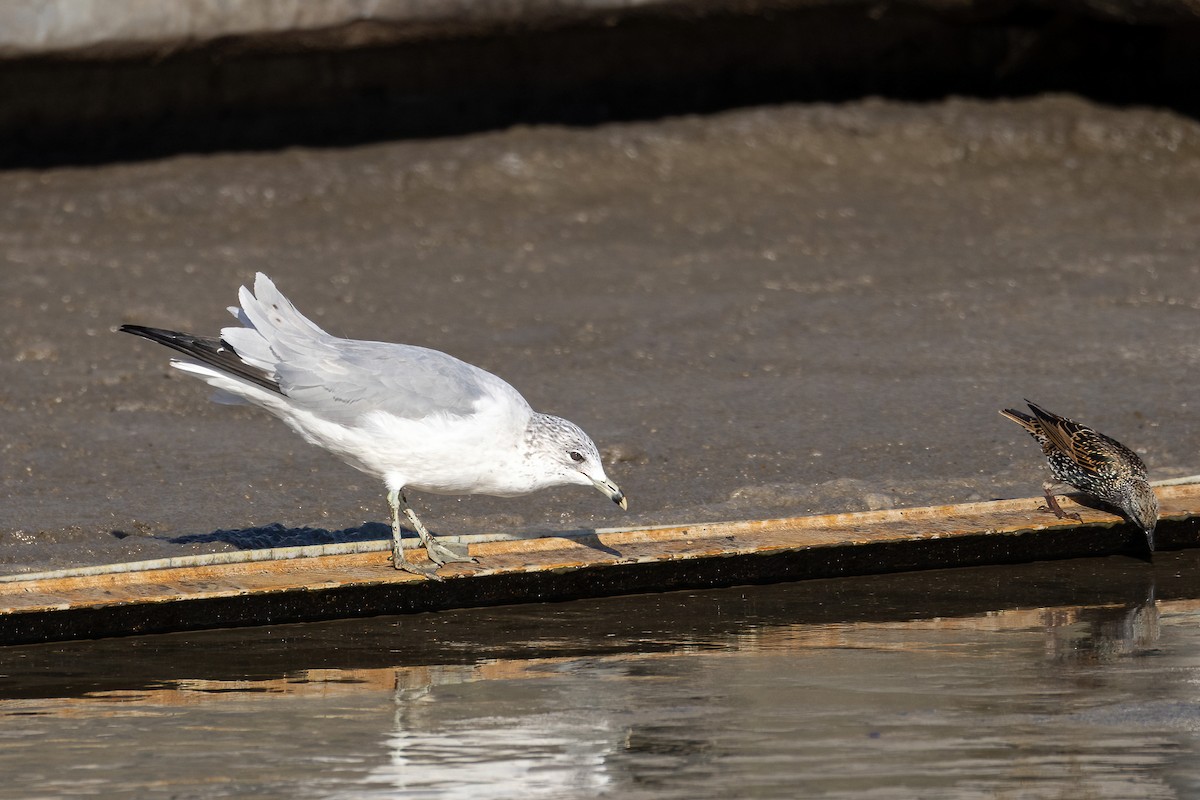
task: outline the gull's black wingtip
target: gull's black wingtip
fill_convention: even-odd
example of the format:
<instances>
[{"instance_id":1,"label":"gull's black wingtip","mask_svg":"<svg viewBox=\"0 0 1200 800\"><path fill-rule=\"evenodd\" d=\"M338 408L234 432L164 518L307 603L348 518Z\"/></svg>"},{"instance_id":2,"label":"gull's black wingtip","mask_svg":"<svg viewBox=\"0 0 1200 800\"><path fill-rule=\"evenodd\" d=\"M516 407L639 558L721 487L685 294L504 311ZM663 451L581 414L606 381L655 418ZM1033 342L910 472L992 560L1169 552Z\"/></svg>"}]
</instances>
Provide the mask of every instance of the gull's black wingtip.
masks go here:
<instances>
[{"instance_id":1,"label":"gull's black wingtip","mask_svg":"<svg viewBox=\"0 0 1200 800\"><path fill-rule=\"evenodd\" d=\"M179 349L179 343L199 341L203 337L189 335L175 331L169 331L163 327L149 327L145 325L122 325L115 330L121 333L133 333L133 336L138 336L160 344L165 344L169 347Z\"/></svg>"},{"instance_id":2,"label":"gull's black wingtip","mask_svg":"<svg viewBox=\"0 0 1200 800\"><path fill-rule=\"evenodd\" d=\"M137 325L123 324L116 331L131 334L159 342L169 334L174 334L174 332Z\"/></svg>"},{"instance_id":3,"label":"gull's black wingtip","mask_svg":"<svg viewBox=\"0 0 1200 800\"><path fill-rule=\"evenodd\" d=\"M283 394L278 382L266 372L242 361L234 348L219 338L198 336L169 330L137 325L122 324L117 331L138 336L168 347L191 358L214 367L228 374L251 382L277 393Z\"/></svg>"}]
</instances>

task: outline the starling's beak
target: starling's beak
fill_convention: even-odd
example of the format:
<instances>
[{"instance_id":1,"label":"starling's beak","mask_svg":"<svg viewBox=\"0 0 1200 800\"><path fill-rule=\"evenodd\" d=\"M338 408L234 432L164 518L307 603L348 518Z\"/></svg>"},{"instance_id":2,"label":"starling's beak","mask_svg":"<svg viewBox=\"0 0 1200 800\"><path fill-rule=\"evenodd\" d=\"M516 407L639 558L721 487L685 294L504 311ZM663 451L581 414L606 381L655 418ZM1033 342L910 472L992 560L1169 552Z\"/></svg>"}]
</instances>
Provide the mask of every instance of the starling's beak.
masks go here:
<instances>
[{"instance_id":1,"label":"starling's beak","mask_svg":"<svg viewBox=\"0 0 1200 800\"><path fill-rule=\"evenodd\" d=\"M617 485L608 479L599 480L593 479L593 483L600 492L604 494L617 504L624 510L627 510L628 504L625 495Z\"/></svg>"}]
</instances>

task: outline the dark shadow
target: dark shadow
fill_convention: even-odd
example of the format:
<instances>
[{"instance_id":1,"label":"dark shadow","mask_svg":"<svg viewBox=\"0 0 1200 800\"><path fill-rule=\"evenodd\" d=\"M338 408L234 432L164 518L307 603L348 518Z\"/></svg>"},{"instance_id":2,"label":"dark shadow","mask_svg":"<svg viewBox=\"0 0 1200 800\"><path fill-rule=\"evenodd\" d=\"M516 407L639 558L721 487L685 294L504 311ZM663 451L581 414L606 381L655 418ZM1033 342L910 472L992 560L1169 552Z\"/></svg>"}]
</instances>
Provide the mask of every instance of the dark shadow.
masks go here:
<instances>
[{"instance_id":1,"label":"dark shadow","mask_svg":"<svg viewBox=\"0 0 1200 800\"><path fill-rule=\"evenodd\" d=\"M622 553L615 549L603 543L595 532L585 533L581 533L571 532L570 539L594 550L616 557L621 557Z\"/></svg>"},{"instance_id":2,"label":"dark shadow","mask_svg":"<svg viewBox=\"0 0 1200 800\"><path fill-rule=\"evenodd\" d=\"M1086 494L1078 493L1069 493L1064 495L1080 506L1107 513L1125 520L1131 528L1137 531L1137 535L1131 539L1125 551L1126 555L1148 562L1153 560L1153 553L1149 548L1144 536L1138 527L1129 520L1121 510ZM1038 512L1048 514L1052 516L1052 512Z\"/></svg>"},{"instance_id":3,"label":"dark shadow","mask_svg":"<svg viewBox=\"0 0 1200 800\"><path fill-rule=\"evenodd\" d=\"M277 523L252 528L219 530L210 533L190 534L160 538L164 541L177 545L218 543L230 545L239 550L249 550L391 540L391 529L389 525L379 522L368 522L358 527L332 531L326 529L306 527L293 528ZM622 556L620 552L603 543L595 532L588 528L564 533L551 531L529 533L529 538L568 536L571 540L598 551L617 557ZM405 539L418 539L416 532L403 529ZM132 535L122 531L112 531L113 537L122 538Z\"/></svg>"},{"instance_id":4,"label":"dark shadow","mask_svg":"<svg viewBox=\"0 0 1200 800\"><path fill-rule=\"evenodd\" d=\"M185 535L166 538L172 544L224 543L241 550L263 549L358 542L364 541L389 540L391 536L391 526L378 522L368 522L359 527L332 531L319 528L291 528L279 523L244 529L218 530L210 533ZM416 537L415 533L404 531L409 536Z\"/></svg>"},{"instance_id":5,"label":"dark shadow","mask_svg":"<svg viewBox=\"0 0 1200 800\"><path fill-rule=\"evenodd\" d=\"M1164 106L1194 116L1200 108L1193 77L1200 72L1200 22L1193 18L1144 18L1141 24L1068 11L1034 9L1020 3L970 4L961 11L917 4L827 4L755 13L670 13L648 9L541 30L519 29L484 35L339 49L330 41L225 39L142 59L40 58L0 63L0 166L31 167L159 157L175 153L349 145L400 138L454 135L524 124L591 125L788 102L835 102L877 96L918 102L956 95L995 99L1067 91L1107 104Z\"/></svg>"}]
</instances>

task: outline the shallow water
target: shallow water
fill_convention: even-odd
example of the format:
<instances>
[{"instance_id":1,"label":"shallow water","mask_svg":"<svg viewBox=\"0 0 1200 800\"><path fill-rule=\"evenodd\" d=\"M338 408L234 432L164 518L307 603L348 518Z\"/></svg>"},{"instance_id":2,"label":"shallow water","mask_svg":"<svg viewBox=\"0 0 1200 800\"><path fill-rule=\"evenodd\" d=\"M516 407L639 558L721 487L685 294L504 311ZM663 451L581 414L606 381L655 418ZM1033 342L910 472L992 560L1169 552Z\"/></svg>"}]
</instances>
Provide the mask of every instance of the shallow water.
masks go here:
<instances>
[{"instance_id":1,"label":"shallow water","mask_svg":"<svg viewBox=\"0 0 1200 800\"><path fill-rule=\"evenodd\" d=\"M389 797L510 798L886 797L1159 798L1195 796L1200 790L1200 699L1200 585L1192 591L1200 552L1160 553L1153 565L1122 557L476 610L330 623L4 649L0 653L0 797Z\"/></svg>"}]
</instances>

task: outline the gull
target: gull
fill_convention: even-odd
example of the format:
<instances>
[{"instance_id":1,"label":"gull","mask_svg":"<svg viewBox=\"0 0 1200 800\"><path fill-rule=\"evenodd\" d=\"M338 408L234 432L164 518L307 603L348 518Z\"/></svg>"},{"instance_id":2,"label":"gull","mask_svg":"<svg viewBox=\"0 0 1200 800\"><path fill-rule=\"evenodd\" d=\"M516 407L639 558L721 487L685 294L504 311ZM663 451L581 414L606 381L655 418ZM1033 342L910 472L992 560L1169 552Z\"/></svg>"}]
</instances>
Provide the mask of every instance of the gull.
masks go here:
<instances>
[{"instance_id":1,"label":"gull","mask_svg":"<svg viewBox=\"0 0 1200 800\"><path fill-rule=\"evenodd\" d=\"M437 580L436 569L447 562L472 561L464 546L437 543L408 503L406 489L441 494L480 494L508 497L562 485L590 485L626 510L626 495L606 476L596 444L581 428L566 419L534 411L517 390L497 376L442 352L418 346L346 339L330 335L300 313L264 273L257 273L252 294L244 285L239 292L240 306L228 309L242 326L223 328L217 338L133 325L121 325L120 330L168 346L185 357L171 359L171 366L216 388L216 402L248 404L267 409L310 443L326 449L360 471L383 479L391 512L393 566ZM422 567L406 559L401 544L400 510L415 529L435 567Z\"/></svg>"}]
</instances>

